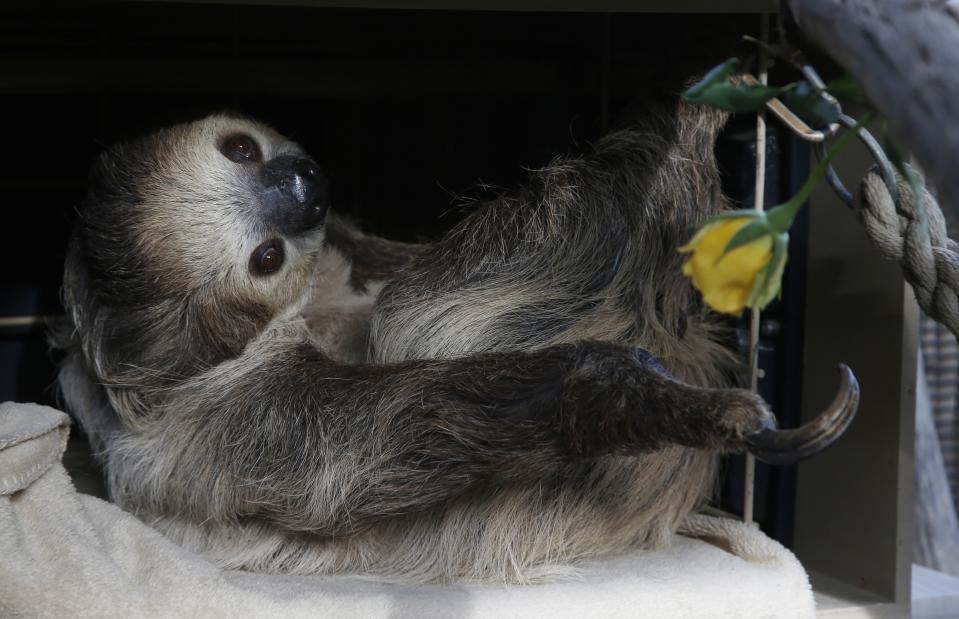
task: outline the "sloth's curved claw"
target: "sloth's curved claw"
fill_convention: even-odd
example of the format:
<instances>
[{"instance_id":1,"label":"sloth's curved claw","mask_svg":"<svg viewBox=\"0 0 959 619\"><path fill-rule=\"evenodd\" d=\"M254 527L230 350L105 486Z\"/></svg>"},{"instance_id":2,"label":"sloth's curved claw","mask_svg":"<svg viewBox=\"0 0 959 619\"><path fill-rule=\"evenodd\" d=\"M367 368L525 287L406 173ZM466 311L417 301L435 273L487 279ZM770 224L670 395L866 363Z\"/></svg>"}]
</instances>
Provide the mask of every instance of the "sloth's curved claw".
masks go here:
<instances>
[{"instance_id":1,"label":"sloth's curved claw","mask_svg":"<svg viewBox=\"0 0 959 619\"><path fill-rule=\"evenodd\" d=\"M768 428L746 437L747 451L763 462L776 465L785 465L792 464L815 454L832 444L835 440L845 432L855 415L860 401L860 390L858 382L849 367L840 363L841 386L833 402L815 419L795 429L781 430L774 428Z\"/></svg>"}]
</instances>

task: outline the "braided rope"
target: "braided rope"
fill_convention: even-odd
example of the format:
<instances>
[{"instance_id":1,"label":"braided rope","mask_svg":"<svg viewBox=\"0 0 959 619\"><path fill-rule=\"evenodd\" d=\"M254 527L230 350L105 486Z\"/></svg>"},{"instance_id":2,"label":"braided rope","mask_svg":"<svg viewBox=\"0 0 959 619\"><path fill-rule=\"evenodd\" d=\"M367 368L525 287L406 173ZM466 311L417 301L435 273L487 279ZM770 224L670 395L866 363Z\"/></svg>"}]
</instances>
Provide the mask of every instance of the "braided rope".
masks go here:
<instances>
[{"instance_id":1,"label":"braided rope","mask_svg":"<svg viewBox=\"0 0 959 619\"><path fill-rule=\"evenodd\" d=\"M876 170L870 170L861 183L861 220L869 237L885 258L900 262L905 278L912 286L919 304L926 314L947 327L959 338L959 245L948 237L945 219L936 199L923 187L923 203L928 222L928 234L924 233L919 219L915 197L908 182L898 178L899 203L895 205L885 184Z\"/></svg>"}]
</instances>

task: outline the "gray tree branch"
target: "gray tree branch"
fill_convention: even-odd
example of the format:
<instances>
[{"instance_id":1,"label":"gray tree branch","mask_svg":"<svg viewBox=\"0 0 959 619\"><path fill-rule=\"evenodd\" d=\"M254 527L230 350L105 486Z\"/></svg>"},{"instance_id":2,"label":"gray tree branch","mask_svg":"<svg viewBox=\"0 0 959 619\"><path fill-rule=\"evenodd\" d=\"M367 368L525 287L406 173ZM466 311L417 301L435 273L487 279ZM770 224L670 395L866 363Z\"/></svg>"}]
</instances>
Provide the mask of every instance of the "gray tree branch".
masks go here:
<instances>
[{"instance_id":1,"label":"gray tree branch","mask_svg":"<svg viewBox=\"0 0 959 619\"><path fill-rule=\"evenodd\" d=\"M802 32L844 67L858 82L871 102L887 119L892 137L899 146L915 156L934 187L938 189L941 204L959 215L959 0L784 0Z\"/></svg>"}]
</instances>

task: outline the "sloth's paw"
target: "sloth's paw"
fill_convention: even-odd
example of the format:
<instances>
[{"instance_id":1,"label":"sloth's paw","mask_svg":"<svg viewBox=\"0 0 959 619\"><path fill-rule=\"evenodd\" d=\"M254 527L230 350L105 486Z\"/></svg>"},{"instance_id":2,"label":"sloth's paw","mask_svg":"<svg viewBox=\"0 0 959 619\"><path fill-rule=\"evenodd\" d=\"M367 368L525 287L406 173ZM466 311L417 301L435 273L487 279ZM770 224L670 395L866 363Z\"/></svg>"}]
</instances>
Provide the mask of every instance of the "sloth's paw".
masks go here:
<instances>
[{"instance_id":1,"label":"sloth's paw","mask_svg":"<svg viewBox=\"0 0 959 619\"><path fill-rule=\"evenodd\" d=\"M718 423L725 436L726 442L724 446L727 450L740 451L745 449L746 445L745 438L767 429L776 429L776 421L774 416L763 399L758 395L745 390L735 389L723 392L724 401Z\"/></svg>"}]
</instances>

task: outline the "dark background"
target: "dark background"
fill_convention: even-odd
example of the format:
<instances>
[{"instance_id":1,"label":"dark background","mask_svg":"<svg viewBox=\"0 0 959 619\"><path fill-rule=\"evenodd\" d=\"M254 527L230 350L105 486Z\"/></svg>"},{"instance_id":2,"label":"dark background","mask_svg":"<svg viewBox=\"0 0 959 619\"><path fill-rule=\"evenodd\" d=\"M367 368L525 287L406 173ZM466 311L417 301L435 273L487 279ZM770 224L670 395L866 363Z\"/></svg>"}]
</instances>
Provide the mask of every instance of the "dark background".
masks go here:
<instances>
[{"instance_id":1,"label":"dark background","mask_svg":"<svg viewBox=\"0 0 959 619\"><path fill-rule=\"evenodd\" d=\"M741 34L758 32L757 16L554 13L509 13L281 8L247 6L120 3L83 3L39 8L0 8L0 87L5 147L0 149L0 197L3 207L0 241L6 253L0 273L0 316L57 316L59 282L68 230L83 195L88 165L104 144L225 107L251 114L301 143L323 166L331 180L335 208L350 214L370 231L405 241L436 237L462 217L469 202L521 184L527 168L542 166L558 154L576 152L597 138L627 104L679 92L687 79L739 51ZM765 394L786 424L798 417L800 385L794 382L801 359L804 253L802 231L795 235L784 297L790 301L767 312L762 363L766 367ZM0 327L0 400L55 402L54 363L41 326ZM735 119L718 147L728 194L751 205L754 147L752 118ZM760 468L756 515L772 536L789 543L795 470ZM780 202L803 180L808 156L804 148L774 128L770 135L767 204ZM740 461L733 459L723 506L735 512L741 500Z\"/></svg>"}]
</instances>

